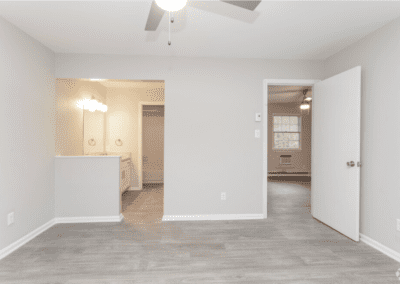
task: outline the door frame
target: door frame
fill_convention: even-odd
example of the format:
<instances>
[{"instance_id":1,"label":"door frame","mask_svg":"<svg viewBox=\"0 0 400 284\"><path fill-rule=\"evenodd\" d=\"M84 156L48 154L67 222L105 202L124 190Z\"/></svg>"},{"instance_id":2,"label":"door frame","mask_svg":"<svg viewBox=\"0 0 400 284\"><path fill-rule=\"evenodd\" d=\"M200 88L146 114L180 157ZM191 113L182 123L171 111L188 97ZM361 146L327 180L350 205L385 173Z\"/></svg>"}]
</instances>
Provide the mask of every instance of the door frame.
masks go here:
<instances>
[{"instance_id":1,"label":"door frame","mask_svg":"<svg viewBox=\"0 0 400 284\"><path fill-rule=\"evenodd\" d=\"M138 123L138 153L138 172L139 186L139 190L142 190L143 186L143 156L142 158L143 152L143 147L142 142L143 144L142 138L143 122L142 117L143 119L143 106L148 105L160 105L164 106L166 102L156 101L158 102L141 101L139 102ZM165 130L165 125L164 127L164 132Z\"/></svg>"},{"instance_id":2,"label":"door frame","mask_svg":"<svg viewBox=\"0 0 400 284\"><path fill-rule=\"evenodd\" d=\"M262 185L263 199L263 214L264 218L267 218L268 191L267 187L268 173L268 114L268 96L269 98L268 90L268 86L279 86L283 85L288 86L314 86L314 84L322 80L308 80L286 79L264 79L263 82L263 130L262 128L263 134L263 180ZM311 131L311 136L313 135L313 131ZM312 136L311 139L312 142Z\"/></svg>"}]
</instances>

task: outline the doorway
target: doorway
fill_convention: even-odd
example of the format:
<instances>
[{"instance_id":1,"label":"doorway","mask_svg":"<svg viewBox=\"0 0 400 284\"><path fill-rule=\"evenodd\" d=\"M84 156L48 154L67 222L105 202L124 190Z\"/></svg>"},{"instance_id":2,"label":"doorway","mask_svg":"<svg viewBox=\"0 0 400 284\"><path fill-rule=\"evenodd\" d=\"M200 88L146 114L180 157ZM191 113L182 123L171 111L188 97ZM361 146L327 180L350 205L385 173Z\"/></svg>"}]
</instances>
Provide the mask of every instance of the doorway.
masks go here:
<instances>
[{"instance_id":1,"label":"doorway","mask_svg":"<svg viewBox=\"0 0 400 284\"><path fill-rule=\"evenodd\" d=\"M321 81L311 80L264 80L263 115L268 118L269 98L269 86L312 86L313 93L312 130L312 143L311 156L312 168L311 211L309 215L340 233L355 241L359 241L360 203L361 131L361 66L358 66ZM269 156L268 145L268 123L263 123L263 184L264 216L267 217L268 193L268 160Z\"/></svg>"},{"instance_id":2,"label":"doorway","mask_svg":"<svg viewBox=\"0 0 400 284\"><path fill-rule=\"evenodd\" d=\"M295 116L297 116L297 124L299 129L302 130L302 115L300 107L303 98L302 91L310 89L312 94L312 89L315 83L319 82L319 80L264 80L263 117L264 117L263 132L263 210L264 218L267 218L269 202L268 201L268 180L275 181L292 183L301 180L309 187L311 180L311 170L307 170L311 167L311 150L304 155L309 154L310 159L309 163L310 167L299 165L299 158L305 153L301 151L304 142L309 143L307 146L311 148L311 141L307 142L307 140L303 141L304 135L301 130L299 133L298 145L292 142L290 146L288 141L296 141L296 139L291 140L286 136L292 136L284 133L286 129L274 132L273 129L273 124L274 115L277 122L284 117L289 120L289 130L285 133L290 133L290 118L293 126L296 122ZM285 149L280 146L274 147L275 135L277 144L279 140L288 138L283 144L288 144ZM274 108L269 109L271 99L276 104ZM308 119L311 126L311 121L312 109L308 115Z\"/></svg>"},{"instance_id":3,"label":"doorway","mask_svg":"<svg viewBox=\"0 0 400 284\"><path fill-rule=\"evenodd\" d=\"M129 199L132 200L129 212L125 211L125 216L129 215L128 219L130 223L149 224L161 221L163 215L164 195L164 123L165 113L164 102L144 102L139 102L138 121L138 173L139 189L129 193Z\"/></svg>"},{"instance_id":4,"label":"doorway","mask_svg":"<svg viewBox=\"0 0 400 284\"><path fill-rule=\"evenodd\" d=\"M296 214L310 215L311 197L311 145L312 101L312 86L306 86L298 85L294 86L284 85L273 85L268 87L268 118L268 173L267 180L269 184L268 195L270 200L268 204L268 213L274 216L289 218Z\"/></svg>"},{"instance_id":5,"label":"doorway","mask_svg":"<svg viewBox=\"0 0 400 284\"><path fill-rule=\"evenodd\" d=\"M164 180L164 121L165 113L164 102L139 102L139 131L138 136L139 158L139 187L142 189L145 184L163 184Z\"/></svg>"}]
</instances>

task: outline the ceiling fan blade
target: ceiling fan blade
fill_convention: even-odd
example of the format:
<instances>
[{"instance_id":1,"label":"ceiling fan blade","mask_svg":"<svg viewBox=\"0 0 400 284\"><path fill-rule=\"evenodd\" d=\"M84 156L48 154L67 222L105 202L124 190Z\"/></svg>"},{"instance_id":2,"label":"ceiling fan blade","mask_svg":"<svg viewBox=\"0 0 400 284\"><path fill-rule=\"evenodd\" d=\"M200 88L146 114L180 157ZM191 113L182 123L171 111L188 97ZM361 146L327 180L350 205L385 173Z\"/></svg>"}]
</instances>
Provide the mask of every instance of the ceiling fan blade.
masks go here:
<instances>
[{"instance_id":1,"label":"ceiling fan blade","mask_svg":"<svg viewBox=\"0 0 400 284\"><path fill-rule=\"evenodd\" d=\"M165 12L165 10L161 9L153 0L151 7L147 21L145 29L145 31L155 31L159 25L160 22Z\"/></svg>"},{"instance_id":2,"label":"ceiling fan blade","mask_svg":"<svg viewBox=\"0 0 400 284\"><path fill-rule=\"evenodd\" d=\"M259 1L221 1L223 2L231 4L239 7L244 8L248 10L254 11L256 8L261 2L261 0Z\"/></svg>"}]
</instances>

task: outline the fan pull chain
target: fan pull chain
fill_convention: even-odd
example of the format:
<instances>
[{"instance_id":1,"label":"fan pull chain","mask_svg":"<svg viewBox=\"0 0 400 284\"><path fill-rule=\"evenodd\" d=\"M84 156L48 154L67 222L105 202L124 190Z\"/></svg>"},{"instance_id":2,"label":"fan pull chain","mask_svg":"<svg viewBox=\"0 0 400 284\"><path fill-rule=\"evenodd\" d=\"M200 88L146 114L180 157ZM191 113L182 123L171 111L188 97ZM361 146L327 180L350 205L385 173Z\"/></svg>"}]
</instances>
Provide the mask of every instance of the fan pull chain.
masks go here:
<instances>
[{"instance_id":1,"label":"fan pull chain","mask_svg":"<svg viewBox=\"0 0 400 284\"><path fill-rule=\"evenodd\" d=\"M170 11L169 13L169 38L168 45L171 45L171 20Z\"/></svg>"}]
</instances>

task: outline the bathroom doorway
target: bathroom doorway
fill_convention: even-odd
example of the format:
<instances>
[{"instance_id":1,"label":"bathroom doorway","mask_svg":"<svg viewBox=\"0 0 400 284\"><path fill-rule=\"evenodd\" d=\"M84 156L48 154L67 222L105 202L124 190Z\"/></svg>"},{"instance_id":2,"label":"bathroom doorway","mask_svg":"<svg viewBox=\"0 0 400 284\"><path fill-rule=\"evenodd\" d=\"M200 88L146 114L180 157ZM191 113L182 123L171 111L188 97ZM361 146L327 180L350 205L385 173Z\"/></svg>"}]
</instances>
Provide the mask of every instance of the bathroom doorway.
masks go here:
<instances>
[{"instance_id":1,"label":"bathroom doorway","mask_svg":"<svg viewBox=\"0 0 400 284\"><path fill-rule=\"evenodd\" d=\"M128 206L123 209L125 220L131 223L152 223L160 221L163 215L164 193L164 122L165 114L164 102L148 102L140 101L138 111L138 184L138 189L124 194L123 199Z\"/></svg>"}]
</instances>

